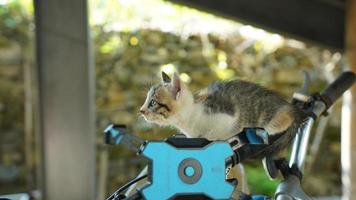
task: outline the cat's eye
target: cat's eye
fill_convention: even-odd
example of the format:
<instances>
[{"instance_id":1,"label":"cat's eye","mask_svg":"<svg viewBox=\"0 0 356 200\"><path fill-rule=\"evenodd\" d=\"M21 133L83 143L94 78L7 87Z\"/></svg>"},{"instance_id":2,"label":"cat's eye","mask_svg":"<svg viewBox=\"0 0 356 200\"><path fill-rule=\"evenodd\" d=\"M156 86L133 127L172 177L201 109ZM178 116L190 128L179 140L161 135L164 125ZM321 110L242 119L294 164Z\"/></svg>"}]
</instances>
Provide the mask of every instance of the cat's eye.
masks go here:
<instances>
[{"instance_id":1,"label":"cat's eye","mask_svg":"<svg viewBox=\"0 0 356 200\"><path fill-rule=\"evenodd\" d=\"M156 105L158 103L156 101L152 99L149 104L149 107L152 107Z\"/></svg>"}]
</instances>

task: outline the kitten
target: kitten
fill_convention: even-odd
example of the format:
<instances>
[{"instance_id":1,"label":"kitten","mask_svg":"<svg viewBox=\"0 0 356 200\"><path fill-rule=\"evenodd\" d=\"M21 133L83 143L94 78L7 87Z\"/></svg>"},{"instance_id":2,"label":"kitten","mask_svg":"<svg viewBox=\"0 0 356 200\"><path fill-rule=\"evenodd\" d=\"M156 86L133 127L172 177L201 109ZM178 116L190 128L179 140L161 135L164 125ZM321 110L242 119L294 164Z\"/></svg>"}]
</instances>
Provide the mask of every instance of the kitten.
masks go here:
<instances>
[{"instance_id":1,"label":"kitten","mask_svg":"<svg viewBox=\"0 0 356 200\"><path fill-rule=\"evenodd\" d=\"M140 110L146 121L164 126L171 125L177 128L188 137L202 137L211 140L225 140L235 135L248 127L257 127L264 128L272 137L282 133L291 135L278 143L277 148L269 149L267 153L274 153L284 148L294 136L301 121L301 115L294 106L289 103L276 93L252 83L240 80L214 82L206 88L194 95L175 73L172 80L168 75L162 72L162 82L150 88L145 101Z\"/></svg>"}]
</instances>

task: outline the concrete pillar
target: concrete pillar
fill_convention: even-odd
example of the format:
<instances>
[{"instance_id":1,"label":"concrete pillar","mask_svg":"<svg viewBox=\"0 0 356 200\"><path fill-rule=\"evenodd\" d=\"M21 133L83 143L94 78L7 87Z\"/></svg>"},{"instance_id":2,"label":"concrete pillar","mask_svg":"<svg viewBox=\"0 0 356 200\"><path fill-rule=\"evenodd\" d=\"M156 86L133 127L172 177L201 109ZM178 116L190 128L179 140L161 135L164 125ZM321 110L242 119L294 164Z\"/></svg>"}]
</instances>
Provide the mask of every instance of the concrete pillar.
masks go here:
<instances>
[{"instance_id":1,"label":"concrete pillar","mask_svg":"<svg viewBox=\"0 0 356 200\"><path fill-rule=\"evenodd\" d=\"M356 86L354 85L351 89L344 94L343 102L342 115L342 171L343 193L343 200L356 200ZM356 0L347 0L346 13L346 54L350 70L356 73Z\"/></svg>"},{"instance_id":2,"label":"concrete pillar","mask_svg":"<svg viewBox=\"0 0 356 200\"><path fill-rule=\"evenodd\" d=\"M61 200L65 199L72 200L95 200L95 139L94 80L93 57L90 52L90 38L88 28L87 0L34 0L35 7L36 37L37 56L39 87L40 131L42 144L42 170L43 180L42 188L45 200Z\"/></svg>"}]
</instances>

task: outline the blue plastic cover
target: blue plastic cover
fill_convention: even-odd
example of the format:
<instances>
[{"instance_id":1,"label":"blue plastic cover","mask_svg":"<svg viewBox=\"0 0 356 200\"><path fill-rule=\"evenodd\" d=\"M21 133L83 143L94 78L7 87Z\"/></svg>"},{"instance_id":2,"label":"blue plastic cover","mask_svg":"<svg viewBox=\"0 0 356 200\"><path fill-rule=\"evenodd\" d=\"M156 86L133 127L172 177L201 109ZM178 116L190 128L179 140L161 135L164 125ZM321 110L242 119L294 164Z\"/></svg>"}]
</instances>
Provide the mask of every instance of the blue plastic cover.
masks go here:
<instances>
[{"instance_id":1,"label":"blue plastic cover","mask_svg":"<svg viewBox=\"0 0 356 200\"><path fill-rule=\"evenodd\" d=\"M253 195L251 198L251 200L269 200L270 198L266 196L260 195Z\"/></svg>"},{"instance_id":2,"label":"blue plastic cover","mask_svg":"<svg viewBox=\"0 0 356 200\"><path fill-rule=\"evenodd\" d=\"M151 160L151 183L147 185L141 190L144 197L148 200L163 200L168 199L176 194L204 194L213 199L229 199L234 191L235 186L225 180L225 159L233 155L233 151L228 143L220 141L212 143L202 148L177 148L163 141L158 141L156 142L149 142L145 148L142 154ZM193 158L200 162L202 169L202 176L195 184L188 184L182 181L178 173L178 167L181 162L188 158Z\"/></svg>"},{"instance_id":3,"label":"blue plastic cover","mask_svg":"<svg viewBox=\"0 0 356 200\"><path fill-rule=\"evenodd\" d=\"M250 144L264 144L268 143L268 135L267 131L261 129L249 128L245 128L246 136Z\"/></svg>"}]
</instances>

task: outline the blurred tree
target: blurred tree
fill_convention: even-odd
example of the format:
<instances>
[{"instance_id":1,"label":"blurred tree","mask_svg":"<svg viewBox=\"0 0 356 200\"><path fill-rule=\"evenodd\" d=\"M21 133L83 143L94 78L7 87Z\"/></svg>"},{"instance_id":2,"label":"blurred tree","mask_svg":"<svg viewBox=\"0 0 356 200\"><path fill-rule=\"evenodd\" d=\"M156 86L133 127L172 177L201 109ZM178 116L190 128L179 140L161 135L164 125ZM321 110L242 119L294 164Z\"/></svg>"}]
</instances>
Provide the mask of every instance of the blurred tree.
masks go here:
<instances>
[{"instance_id":1,"label":"blurred tree","mask_svg":"<svg viewBox=\"0 0 356 200\"><path fill-rule=\"evenodd\" d=\"M25 102L24 65L32 55L33 51L31 44L33 30L31 1L25 0L19 1L1 1L0 4L0 138L0 193L9 193L27 190L35 186L28 186L33 183L28 182L28 177L33 175L31 170L27 164L26 154L31 156L32 152L25 152Z\"/></svg>"}]
</instances>

